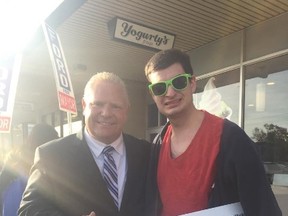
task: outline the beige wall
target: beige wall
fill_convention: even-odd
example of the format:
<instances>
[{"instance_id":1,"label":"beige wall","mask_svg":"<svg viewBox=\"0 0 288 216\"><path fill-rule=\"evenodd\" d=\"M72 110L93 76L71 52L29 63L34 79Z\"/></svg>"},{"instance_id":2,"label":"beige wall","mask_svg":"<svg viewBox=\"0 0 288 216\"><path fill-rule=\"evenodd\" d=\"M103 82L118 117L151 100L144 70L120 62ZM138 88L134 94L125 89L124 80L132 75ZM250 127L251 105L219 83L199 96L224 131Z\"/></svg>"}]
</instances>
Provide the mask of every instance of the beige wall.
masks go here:
<instances>
[{"instance_id":1,"label":"beige wall","mask_svg":"<svg viewBox=\"0 0 288 216\"><path fill-rule=\"evenodd\" d=\"M283 50L288 49L288 13L283 14L267 21L251 27L239 32L230 35L226 37L189 52L188 53L190 56L195 75L198 76L217 70L237 64L239 64L241 59L241 47L242 35L245 41L244 50L244 61L250 60L256 58L269 54Z\"/></svg>"},{"instance_id":2,"label":"beige wall","mask_svg":"<svg viewBox=\"0 0 288 216\"><path fill-rule=\"evenodd\" d=\"M124 131L139 138L145 139L146 123L146 102L145 98L146 90L146 84L140 82L126 81L126 84L130 100L131 106L128 118L128 121L125 127Z\"/></svg>"}]
</instances>

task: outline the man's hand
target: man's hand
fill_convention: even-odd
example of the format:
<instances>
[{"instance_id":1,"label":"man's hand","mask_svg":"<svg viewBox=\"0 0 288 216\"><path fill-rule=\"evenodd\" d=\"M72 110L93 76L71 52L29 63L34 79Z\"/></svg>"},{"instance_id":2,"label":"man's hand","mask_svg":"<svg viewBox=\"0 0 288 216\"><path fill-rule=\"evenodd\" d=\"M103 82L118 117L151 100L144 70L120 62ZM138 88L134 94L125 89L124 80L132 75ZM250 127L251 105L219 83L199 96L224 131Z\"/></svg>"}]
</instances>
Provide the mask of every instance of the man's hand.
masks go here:
<instances>
[{"instance_id":1,"label":"man's hand","mask_svg":"<svg viewBox=\"0 0 288 216\"><path fill-rule=\"evenodd\" d=\"M96 213L92 211L89 215L81 215L84 216L96 216Z\"/></svg>"}]
</instances>

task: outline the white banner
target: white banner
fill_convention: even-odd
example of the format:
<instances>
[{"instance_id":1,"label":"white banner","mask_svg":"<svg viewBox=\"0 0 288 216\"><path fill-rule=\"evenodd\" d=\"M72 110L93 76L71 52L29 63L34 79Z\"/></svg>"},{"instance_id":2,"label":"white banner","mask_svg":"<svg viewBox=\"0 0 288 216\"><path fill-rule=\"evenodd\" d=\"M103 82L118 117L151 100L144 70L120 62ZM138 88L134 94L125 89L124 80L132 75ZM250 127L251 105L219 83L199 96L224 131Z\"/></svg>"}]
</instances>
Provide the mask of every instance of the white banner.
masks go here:
<instances>
[{"instance_id":1,"label":"white banner","mask_svg":"<svg viewBox=\"0 0 288 216\"><path fill-rule=\"evenodd\" d=\"M0 133L9 133L11 128L12 118L15 101L16 92L20 69L21 61L21 56L22 55L18 54L5 59L0 61Z\"/></svg>"},{"instance_id":2,"label":"white banner","mask_svg":"<svg viewBox=\"0 0 288 216\"><path fill-rule=\"evenodd\" d=\"M60 40L57 33L49 26L45 22L42 26L44 31L45 36L49 51L50 57L52 62L55 78L59 105L59 109L64 111L74 113L72 114L77 114L77 108L71 81L69 73Z\"/></svg>"},{"instance_id":3,"label":"white banner","mask_svg":"<svg viewBox=\"0 0 288 216\"><path fill-rule=\"evenodd\" d=\"M186 214L179 216L245 216L241 205L238 201L238 203L234 203L217 207L204 210Z\"/></svg>"}]
</instances>

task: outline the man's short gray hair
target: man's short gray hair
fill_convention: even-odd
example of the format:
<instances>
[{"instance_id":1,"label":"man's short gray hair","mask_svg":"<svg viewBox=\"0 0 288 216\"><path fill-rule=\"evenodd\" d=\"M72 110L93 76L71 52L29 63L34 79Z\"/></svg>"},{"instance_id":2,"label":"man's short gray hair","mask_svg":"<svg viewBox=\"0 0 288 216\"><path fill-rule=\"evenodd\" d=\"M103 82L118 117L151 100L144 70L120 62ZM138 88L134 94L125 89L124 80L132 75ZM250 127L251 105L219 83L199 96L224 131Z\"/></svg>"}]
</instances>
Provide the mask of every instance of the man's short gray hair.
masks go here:
<instances>
[{"instance_id":1,"label":"man's short gray hair","mask_svg":"<svg viewBox=\"0 0 288 216\"><path fill-rule=\"evenodd\" d=\"M84 95L83 98L85 99L91 93L91 89L93 89L93 86L96 81L108 81L117 84L122 87L124 95L127 101L128 105L130 104L128 95L125 83L124 82L119 76L113 73L109 72L98 72L90 78L86 84L84 91Z\"/></svg>"}]
</instances>

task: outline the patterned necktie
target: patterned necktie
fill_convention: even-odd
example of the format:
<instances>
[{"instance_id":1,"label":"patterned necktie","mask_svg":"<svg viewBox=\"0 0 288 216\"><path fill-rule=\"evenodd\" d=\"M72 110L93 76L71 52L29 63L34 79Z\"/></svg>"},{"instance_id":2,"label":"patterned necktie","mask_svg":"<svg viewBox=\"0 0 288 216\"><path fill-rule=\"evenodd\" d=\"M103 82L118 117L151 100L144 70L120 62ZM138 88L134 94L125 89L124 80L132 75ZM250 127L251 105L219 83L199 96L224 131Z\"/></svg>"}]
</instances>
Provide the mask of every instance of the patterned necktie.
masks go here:
<instances>
[{"instance_id":1,"label":"patterned necktie","mask_svg":"<svg viewBox=\"0 0 288 216\"><path fill-rule=\"evenodd\" d=\"M103 149L104 159L104 180L105 180L110 193L113 198L115 204L118 208L118 181L117 170L115 162L113 157L112 156L112 151L115 149L111 146L108 146Z\"/></svg>"}]
</instances>

